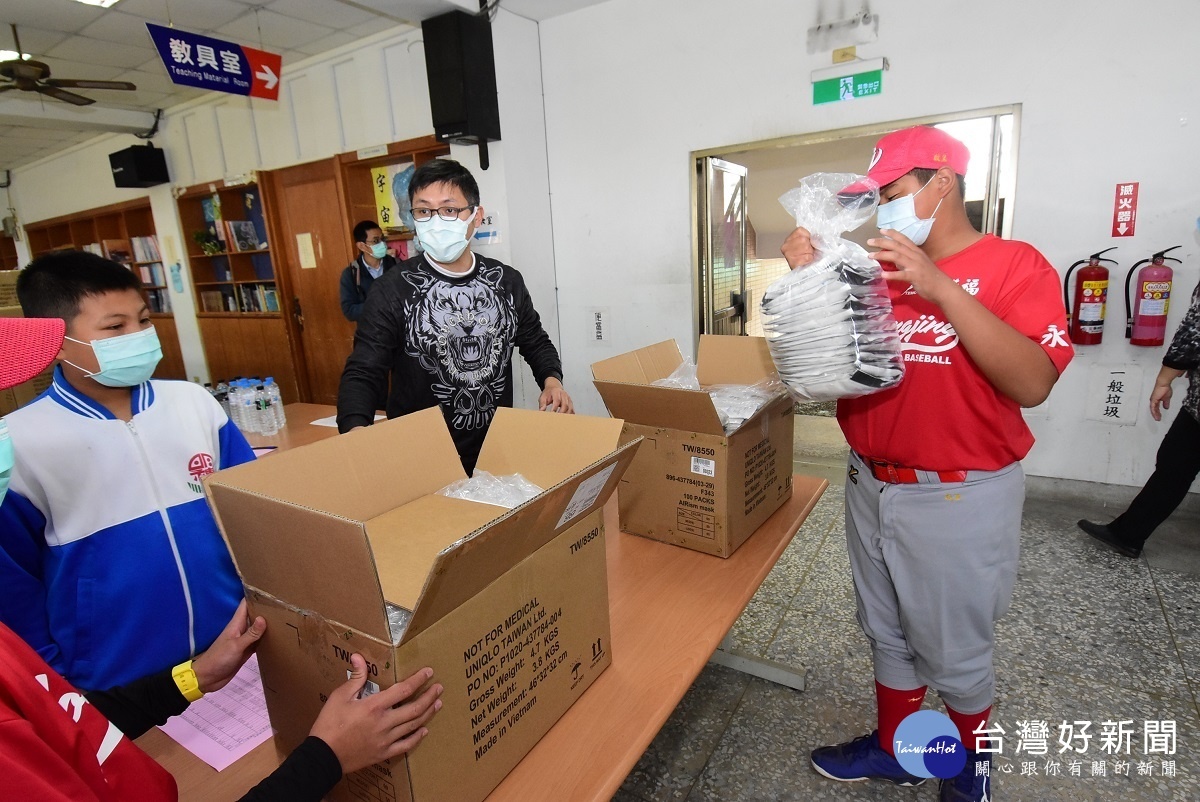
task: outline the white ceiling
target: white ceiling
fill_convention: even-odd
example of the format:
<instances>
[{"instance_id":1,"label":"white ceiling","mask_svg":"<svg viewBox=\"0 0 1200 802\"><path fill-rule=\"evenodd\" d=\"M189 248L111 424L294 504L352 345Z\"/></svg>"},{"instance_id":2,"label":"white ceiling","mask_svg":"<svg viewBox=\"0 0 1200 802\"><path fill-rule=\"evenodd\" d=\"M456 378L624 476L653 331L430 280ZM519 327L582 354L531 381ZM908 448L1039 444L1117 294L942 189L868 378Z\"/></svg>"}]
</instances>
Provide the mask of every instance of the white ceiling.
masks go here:
<instances>
[{"instance_id":1,"label":"white ceiling","mask_svg":"<svg viewBox=\"0 0 1200 802\"><path fill-rule=\"evenodd\" d=\"M471 0L121 0L106 10L70 0L2 0L0 7L0 49L14 50L8 23L17 23L23 51L50 66L52 77L131 81L137 91L74 90L97 101L93 106L76 107L32 93L10 92L0 95L0 170L18 167L95 136L104 119L140 119L130 112L154 113L208 92L171 83L150 39L145 23L172 24L179 28L282 54L283 71L288 65L399 24L414 23L453 8L471 9L479 5ZM501 0L502 8L529 19L541 20L592 5L604 0Z\"/></svg>"}]
</instances>

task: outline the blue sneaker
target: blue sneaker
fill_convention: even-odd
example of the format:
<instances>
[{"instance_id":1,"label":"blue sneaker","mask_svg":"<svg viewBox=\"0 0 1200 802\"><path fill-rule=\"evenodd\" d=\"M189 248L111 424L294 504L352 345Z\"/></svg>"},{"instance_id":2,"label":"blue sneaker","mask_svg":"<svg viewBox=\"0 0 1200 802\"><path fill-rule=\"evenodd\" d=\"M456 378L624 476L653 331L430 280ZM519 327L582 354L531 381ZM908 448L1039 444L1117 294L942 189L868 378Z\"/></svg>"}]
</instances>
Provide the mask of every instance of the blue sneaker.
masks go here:
<instances>
[{"instance_id":1,"label":"blue sneaker","mask_svg":"<svg viewBox=\"0 0 1200 802\"><path fill-rule=\"evenodd\" d=\"M881 748L877 731L843 744L818 748L811 753L811 762L817 772L830 779L846 782L860 781L870 779L884 780L900 786L916 786L924 783L926 778L915 776L904 770L896 759Z\"/></svg>"},{"instance_id":2,"label":"blue sneaker","mask_svg":"<svg viewBox=\"0 0 1200 802\"><path fill-rule=\"evenodd\" d=\"M990 754L983 754L967 750L967 762L962 772L954 778L943 779L940 784L940 802L992 802L993 798L992 794L993 790L990 774L991 763Z\"/></svg>"}]
</instances>

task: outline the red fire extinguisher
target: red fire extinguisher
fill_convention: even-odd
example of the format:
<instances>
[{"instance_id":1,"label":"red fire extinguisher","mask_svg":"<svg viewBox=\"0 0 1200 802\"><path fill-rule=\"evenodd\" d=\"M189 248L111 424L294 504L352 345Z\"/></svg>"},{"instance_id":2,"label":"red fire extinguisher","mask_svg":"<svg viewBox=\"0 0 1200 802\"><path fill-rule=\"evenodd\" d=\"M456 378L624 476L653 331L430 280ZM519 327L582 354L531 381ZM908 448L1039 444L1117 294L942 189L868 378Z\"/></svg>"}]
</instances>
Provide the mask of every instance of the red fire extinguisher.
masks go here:
<instances>
[{"instance_id":1,"label":"red fire extinguisher","mask_svg":"<svg viewBox=\"0 0 1200 802\"><path fill-rule=\"evenodd\" d=\"M1088 345L1099 344L1102 340L1110 271L1099 263L1106 262L1116 265L1114 260L1102 258L1102 254L1115 249L1114 246L1091 255L1088 259L1076 261L1067 269L1064 280L1064 302L1067 309L1067 318L1070 340L1074 345ZM1075 287L1073 300L1069 300L1071 276L1076 267L1087 264L1078 274L1078 282Z\"/></svg>"},{"instance_id":2,"label":"red fire extinguisher","mask_svg":"<svg viewBox=\"0 0 1200 802\"><path fill-rule=\"evenodd\" d=\"M1134 345L1145 346L1160 346L1164 344L1170 295L1172 287L1173 269L1164 262L1169 260L1181 263L1179 259L1165 255L1171 251L1183 246L1175 246L1153 254L1151 258L1142 260L1134 264L1127 274L1125 284L1125 305L1127 320L1125 337ZM1147 265L1138 272L1136 294L1131 311L1130 280L1140 265Z\"/></svg>"}]
</instances>

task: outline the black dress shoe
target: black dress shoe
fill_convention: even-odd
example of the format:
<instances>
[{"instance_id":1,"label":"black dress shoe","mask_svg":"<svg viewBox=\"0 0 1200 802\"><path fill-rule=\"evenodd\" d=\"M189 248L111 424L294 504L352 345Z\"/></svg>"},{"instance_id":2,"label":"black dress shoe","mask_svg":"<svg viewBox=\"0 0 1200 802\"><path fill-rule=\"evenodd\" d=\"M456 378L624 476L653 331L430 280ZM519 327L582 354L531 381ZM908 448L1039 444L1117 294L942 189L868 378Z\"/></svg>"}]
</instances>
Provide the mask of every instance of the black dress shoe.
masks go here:
<instances>
[{"instance_id":1,"label":"black dress shoe","mask_svg":"<svg viewBox=\"0 0 1200 802\"><path fill-rule=\"evenodd\" d=\"M1142 549L1124 543L1107 525L1095 523L1085 520L1079 520L1077 524L1079 528L1093 538L1126 557L1136 559L1140 556Z\"/></svg>"}]
</instances>

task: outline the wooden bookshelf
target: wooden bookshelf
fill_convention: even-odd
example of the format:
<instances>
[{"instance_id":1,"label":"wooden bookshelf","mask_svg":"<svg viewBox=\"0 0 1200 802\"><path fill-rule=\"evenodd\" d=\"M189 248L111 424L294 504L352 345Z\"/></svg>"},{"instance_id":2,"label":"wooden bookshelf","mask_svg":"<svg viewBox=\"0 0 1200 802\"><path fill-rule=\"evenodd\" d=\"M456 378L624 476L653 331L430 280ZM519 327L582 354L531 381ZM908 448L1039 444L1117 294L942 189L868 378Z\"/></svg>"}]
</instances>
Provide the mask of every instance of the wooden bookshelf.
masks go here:
<instances>
[{"instance_id":1,"label":"wooden bookshelf","mask_svg":"<svg viewBox=\"0 0 1200 802\"><path fill-rule=\"evenodd\" d=\"M34 257L57 250L74 249L88 250L107 256L111 253L139 277L163 351L163 357L153 376L160 379L187 379L170 299L169 270L159 250L147 250L156 239L156 231L148 199L138 199L26 224L24 228L30 250ZM104 245L107 241L112 246L106 251ZM119 247L119 243L126 243L124 251ZM146 256L141 261L135 255Z\"/></svg>"},{"instance_id":2,"label":"wooden bookshelf","mask_svg":"<svg viewBox=\"0 0 1200 802\"><path fill-rule=\"evenodd\" d=\"M223 182L205 183L183 189L177 200L197 318L212 382L246 376L275 377L285 402L290 403L300 398L284 314L284 305L271 244L269 203L257 183L227 185Z\"/></svg>"},{"instance_id":3,"label":"wooden bookshelf","mask_svg":"<svg viewBox=\"0 0 1200 802\"><path fill-rule=\"evenodd\" d=\"M11 270L19 267L19 260L14 240L6 235L0 234L0 270Z\"/></svg>"}]
</instances>

